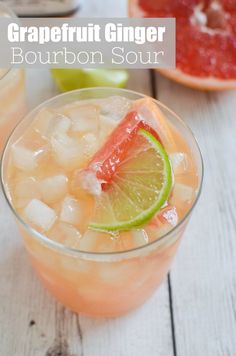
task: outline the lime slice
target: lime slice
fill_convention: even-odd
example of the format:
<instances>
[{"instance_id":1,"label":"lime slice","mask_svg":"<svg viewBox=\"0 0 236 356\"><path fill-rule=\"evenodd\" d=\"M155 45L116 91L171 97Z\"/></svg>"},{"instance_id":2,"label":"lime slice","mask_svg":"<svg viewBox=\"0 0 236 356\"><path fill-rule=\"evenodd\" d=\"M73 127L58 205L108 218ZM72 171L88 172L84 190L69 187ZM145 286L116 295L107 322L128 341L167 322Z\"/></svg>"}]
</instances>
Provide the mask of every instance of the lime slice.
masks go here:
<instances>
[{"instance_id":1,"label":"lime slice","mask_svg":"<svg viewBox=\"0 0 236 356\"><path fill-rule=\"evenodd\" d=\"M120 88L124 87L128 79L128 74L126 70L117 70L95 69L59 69L55 68L51 69L52 75L60 91L68 91L81 88L102 86L109 87L115 87Z\"/></svg>"},{"instance_id":2,"label":"lime slice","mask_svg":"<svg viewBox=\"0 0 236 356\"><path fill-rule=\"evenodd\" d=\"M110 231L125 230L142 225L151 219L154 214L160 209L168 198L172 187L172 176L171 165L167 154L160 142L150 133L142 128L133 139L127 155L117 168L112 180L106 188L97 199L93 218L89 226L92 229Z\"/></svg>"}]
</instances>

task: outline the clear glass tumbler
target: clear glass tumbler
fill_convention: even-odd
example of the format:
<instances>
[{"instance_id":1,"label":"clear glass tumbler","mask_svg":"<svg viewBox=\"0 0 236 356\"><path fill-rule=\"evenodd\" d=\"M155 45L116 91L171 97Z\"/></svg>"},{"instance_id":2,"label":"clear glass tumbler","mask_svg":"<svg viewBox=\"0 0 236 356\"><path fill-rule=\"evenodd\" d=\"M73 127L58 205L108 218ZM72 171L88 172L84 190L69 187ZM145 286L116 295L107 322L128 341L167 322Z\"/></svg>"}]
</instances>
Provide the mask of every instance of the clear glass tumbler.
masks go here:
<instances>
[{"instance_id":1,"label":"clear glass tumbler","mask_svg":"<svg viewBox=\"0 0 236 356\"><path fill-rule=\"evenodd\" d=\"M168 108L153 99L154 103L159 107L166 118L184 138L193 155L198 180L195 198L193 203L183 218L172 230L161 237L145 245L131 250L116 252L99 253L91 251L83 251L67 247L60 243L52 240L35 230L22 219L14 208L7 188L8 184L8 171L9 155L12 144L19 138L32 121L36 114L44 108L52 108L59 107L79 100L105 98L116 96L121 96L133 100L144 98L142 94L126 90L106 88L96 88L79 90L62 94L47 101L27 115L18 125L9 139L4 151L1 170L3 191L9 206L16 219L32 262L46 288L63 304L74 311L96 316L112 317L124 314L139 306L149 297L165 278L177 249L182 235L200 195L203 171L203 165L200 150L192 133L182 120Z\"/></svg>"}]
</instances>

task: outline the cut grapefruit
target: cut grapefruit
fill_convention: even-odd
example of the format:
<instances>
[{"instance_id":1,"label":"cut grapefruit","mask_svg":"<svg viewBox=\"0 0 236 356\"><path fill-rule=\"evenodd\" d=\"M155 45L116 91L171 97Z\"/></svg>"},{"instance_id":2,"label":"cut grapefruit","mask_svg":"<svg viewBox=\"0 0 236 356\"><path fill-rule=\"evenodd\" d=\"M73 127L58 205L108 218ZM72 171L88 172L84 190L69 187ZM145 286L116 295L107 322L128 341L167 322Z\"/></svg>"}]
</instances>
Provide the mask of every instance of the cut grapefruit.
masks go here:
<instances>
[{"instance_id":1,"label":"cut grapefruit","mask_svg":"<svg viewBox=\"0 0 236 356\"><path fill-rule=\"evenodd\" d=\"M148 132L168 150L168 153L175 145L175 143L170 129L167 122L158 106L154 103L152 99L147 97L147 98L134 101L130 111L125 116L108 137L104 145L95 153L88 166L86 171L94 172L97 178L104 187L111 179L116 171L117 167L125 159L130 148L132 146L134 137L141 128Z\"/></svg>"},{"instance_id":2,"label":"cut grapefruit","mask_svg":"<svg viewBox=\"0 0 236 356\"><path fill-rule=\"evenodd\" d=\"M236 89L236 1L234 0L161 0L130 0L130 4L129 8L130 16L139 17L176 17L176 69L161 69L160 72L171 79L191 87L207 90L219 90Z\"/></svg>"}]
</instances>

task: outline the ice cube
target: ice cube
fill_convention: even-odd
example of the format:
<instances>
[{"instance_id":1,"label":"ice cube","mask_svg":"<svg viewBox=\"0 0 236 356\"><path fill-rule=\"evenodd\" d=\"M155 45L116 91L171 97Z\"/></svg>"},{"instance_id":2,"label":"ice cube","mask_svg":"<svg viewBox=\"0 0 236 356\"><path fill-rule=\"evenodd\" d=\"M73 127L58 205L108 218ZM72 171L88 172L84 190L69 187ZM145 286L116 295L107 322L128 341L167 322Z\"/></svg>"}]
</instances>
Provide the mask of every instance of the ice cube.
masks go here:
<instances>
[{"instance_id":1,"label":"ice cube","mask_svg":"<svg viewBox=\"0 0 236 356\"><path fill-rule=\"evenodd\" d=\"M83 147L83 151L85 155L89 158L93 156L98 149L99 142L95 135L92 133L88 133L84 135L81 140Z\"/></svg>"},{"instance_id":2,"label":"ice cube","mask_svg":"<svg viewBox=\"0 0 236 356\"><path fill-rule=\"evenodd\" d=\"M74 248L78 247L79 241L81 237L80 231L78 229L71 225L63 222L56 222L58 223L54 224L52 228L48 231L47 236L51 239L68 247Z\"/></svg>"},{"instance_id":3,"label":"ice cube","mask_svg":"<svg viewBox=\"0 0 236 356\"><path fill-rule=\"evenodd\" d=\"M30 201L35 198L37 199L41 199L41 193L39 187L39 185L36 179L32 177L25 177L18 180L17 179L14 189L14 198L15 204L17 208L22 208L26 206L29 202Z\"/></svg>"},{"instance_id":4,"label":"ice cube","mask_svg":"<svg viewBox=\"0 0 236 356\"><path fill-rule=\"evenodd\" d=\"M62 204L62 206L60 214L60 220L67 223L74 225L78 225L81 221L83 217L82 209L81 205L78 200L77 200L72 197L69 196L65 198Z\"/></svg>"},{"instance_id":5,"label":"ice cube","mask_svg":"<svg viewBox=\"0 0 236 356\"><path fill-rule=\"evenodd\" d=\"M92 251L90 252L96 251L96 246L99 234L99 232L96 232L92 230L85 230L87 231L83 234L81 240L80 238L80 242L79 246L80 250L85 251Z\"/></svg>"},{"instance_id":6,"label":"ice cube","mask_svg":"<svg viewBox=\"0 0 236 356\"><path fill-rule=\"evenodd\" d=\"M78 248L79 246L79 242L81 238L81 234L80 231L73 226L66 223L60 222L59 225L59 227L64 236L64 242L63 242L65 246L73 248Z\"/></svg>"},{"instance_id":7,"label":"ice cube","mask_svg":"<svg viewBox=\"0 0 236 356\"><path fill-rule=\"evenodd\" d=\"M149 241L148 235L144 229L137 229L132 231L133 246L134 248L137 247L142 246L148 243Z\"/></svg>"},{"instance_id":8,"label":"ice cube","mask_svg":"<svg viewBox=\"0 0 236 356\"><path fill-rule=\"evenodd\" d=\"M42 136L44 136L47 131L48 127L48 123L52 120L55 115L55 113L48 109L42 109L37 113L35 117L32 125L34 130Z\"/></svg>"},{"instance_id":9,"label":"ice cube","mask_svg":"<svg viewBox=\"0 0 236 356\"><path fill-rule=\"evenodd\" d=\"M15 145L18 147L23 147L32 151L39 157L44 156L50 149L50 145L48 141L37 132L31 129L33 128L29 127L20 138Z\"/></svg>"},{"instance_id":10,"label":"ice cube","mask_svg":"<svg viewBox=\"0 0 236 356\"><path fill-rule=\"evenodd\" d=\"M119 120L124 117L125 114L127 113L131 106L132 102L130 99L120 96L111 96L105 99L101 99L99 103L100 103L101 109L101 113L108 116L112 119L115 120Z\"/></svg>"},{"instance_id":11,"label":"ice cube","mask_svg":"<svg viewBox=\"0 0 236 356\"><path fill-rule=\"evenodd\" d=\"M79 195L83 196L87 193L89 193L93 195L98 196L101 194L102 190L101 181L96 177L96 173L91 170L87 169L85 170L76 172L74 176L73 185L74 189L78 194ZM80 188L76 188L76 187L76 186Z\"/></svg>"},{"instance_id":12,"label":"ice cube","mask_svg":"<svg viewBox=\"0 0 236 356\"><path fill-rule=\"evenodd\" d=\"M125 231L121 231L116 239L117 241L116 246L116 250L129 250L147 244L149 241L148 235L144 229L133 229L135 230Z\"/></svg>"},{"instance_id":13,"label":"ice cube","mask_svg":"<svg viewBox=\"0 0 236 356\"><path fill-rule=\"evenodd\" d=\"M94 105L82 105L70 109L66 112L72 121L72 131L80 132L82 134L88 132L93 132L91 131L97 132L98 128L99 111L100 111L98 106Z\"/></svg>"},{"instance_id":14,"label":"ice cube","mask_svg":"<svg viewBox=\"0 0 236 356\"><path fill-rule=\"evenodd\" d=\"M79 168L83 166L85 159L83 153L83 147L82 143L75 138L70 137L66 134L58 133L51 138L51 142L52 148L54 152L57 163L66 169L70 169Z\"/></svg>"},{"instance_id":15,"label":"ice cube","mask_svg":"<svg viewBox=\"0 0 236 356\"><path fill-rule=\"evenodd\" d=\"M109 133L117 126L117 122L108 116L102 115L100 115L99 118L99 126L100 130L104 129L105 130L109 132Z\"/></svg>"},{"instance_id":16,"label":"ice cube","mask_svg":"<svg viewBox=\"0 0 236 356\"><path fill-rule=\"evenodd\" d=\"M167 222L173 227L177 225L178 221L178 216L177 211L175 206L167 206L163 211L158 214L158 216L162 222L166 223Z\"/></svg>"},{"instance_id":17,"label":"ice cube","mask_svg":"<svg viewBox=\"0 0 236 356\"><path fill-rule=\"evenodd\" d=\"M180 183L175 183L170 201L171 205L179 207L178 206L179 204L185 202L190 204L194 197L194 191L192 187L188 185Z\"/></svg>"},{"instance_id":18,"label":"ice cube","mask_svg":"<svg viewBox=\"0 0 236 356\"><path fill-rule=\"evenodd\" d=\"M12 153L13 161L16 167L21 170L26 171L30 171L34 170L37 166L37 153L29 149L22 146L17 145L13 145L12 148Z\"/></svg>"},{"instance_id":19,"label":"ice cube","mask_svg":"<svg viewBox=\"0 0 236 356\"><path fill-rule=\"evenodd\" d=\"M110 118L104 115L100 115L99 122L99 137L100 145L104 143L106 139L109 135L114 129L117 125L117 122Z\"/></svg>"},{"instance_id":20,"label":"ice cube","mask_svg":"<svg viewBox=\"0 0 236 356\"><path fill-rule=\"evenodd\" d=\"M57 114L53 120L51 120L48 127L47 136L50 137L56 133L67 133L69 130L71 126L71 120L67 117L63 115L59 114Z\"/></svg>"},{"instance_id":21,"label":"ice cube","mask_svg":"<svg viewBox=\"0 0 236 356\"><path fill-rule=\"evenodd\" d=\"M78 248L79 246L79 241L81 237L80 231L78 229L71 225L63 222L61 222L54 224L54 225L47 234L48 237L54 241L55 241L64 245L65 246L72 248Z\"/></svg>"},{"instance_id":22,"label":"ice cube","mask_svg":"<svg viewBox=\"0 0 236 356\"><path fill-rule=\"evenodd\" d=\"M24 210L24 214L27 220L34 225L44 230L44 231L48 231L53 225L56 221L57 217L53 209L52 209L44 203L41 201L37 199L32 199L25 208Z\"/></svg>"},{"instance_id":23,"label":"ice cube","mask_svg":"<svg viewBox=\"0 0 236 356\"><path fill-rule=\"evenodd\" d=\"M56 133L67 133L71 126L71 120L67 117L64 115L51 111L48 109L43 109L38 113L36 118L34 122L34 130L40 134L43 138L50 139L50 137Z\"/></svg>"},{"instance_id":24,"label":"ice cube","mask_svg":"<svg viewBox=\"0 0 236 356\"><path fill-rule=\"evenodd\" d=\"M188 170L189 166L188 158L186 154L182 152L176 152L169 155L170 161L171 159L172 168L175 174L177 173L184 172Z\"/></svg>"},{"instance_id":25,"label":"ice cube","mask_svg":"<svg viewBox=\"0 0 236 356\"><path fill-rule=\"evenodd\" d=\"M64 175L59 175L53 176L46 178L40 182L40 189L42 194L42 198L44 202L49 203L54 203L62 198L67 194L67 192L68 178Z\"/></svg>"}]
</instances>

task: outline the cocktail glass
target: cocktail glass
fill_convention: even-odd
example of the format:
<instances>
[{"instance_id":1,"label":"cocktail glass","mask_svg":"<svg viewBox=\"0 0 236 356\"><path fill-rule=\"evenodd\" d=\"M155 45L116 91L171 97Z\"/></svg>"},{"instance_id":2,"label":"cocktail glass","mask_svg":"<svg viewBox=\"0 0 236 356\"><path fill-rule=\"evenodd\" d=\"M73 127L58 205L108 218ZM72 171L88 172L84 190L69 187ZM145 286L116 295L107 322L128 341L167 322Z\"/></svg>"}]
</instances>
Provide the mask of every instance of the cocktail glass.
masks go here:
<instances>
[{"instance_id":1,"label":"cocktail glass","mask_svg":"<svg viewBox=\"0 0 236 356\"><path fill-rule=\"evenodd\" d=\"M36 115L43 109L51 109L61 107L82 100L95 99L110 99L121 96L131 100L143 98L142 94L126 90L106 88L96 88L92 89L84 89L60 95L45 102L31 112L19 123L10 137L4 151L1 170L3 191L9 206L16 219L26 247L32 262L46 288L64 305L76 312L80 312L95 316L112 317L124 314L142 304L155 290L165 278L180 242L183 233L199 197L202 183L203 167L200 151L193 135L187 126L170 110L158 101L152 100L171 125L181 134L192 153L193 160L192 165L196 171L197 183L195 181L195 198L178 224L162 236L144 245L124 251L102 252L86 251L66 246L37 231L23 220L14 207L8 190L9 184L8 177L9 159L11 148L16 141L29 126ZM191 175L186 179L191 186Z\"/></svg>"}]
</instances>

